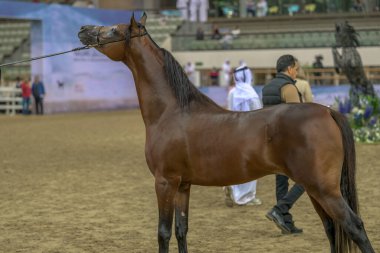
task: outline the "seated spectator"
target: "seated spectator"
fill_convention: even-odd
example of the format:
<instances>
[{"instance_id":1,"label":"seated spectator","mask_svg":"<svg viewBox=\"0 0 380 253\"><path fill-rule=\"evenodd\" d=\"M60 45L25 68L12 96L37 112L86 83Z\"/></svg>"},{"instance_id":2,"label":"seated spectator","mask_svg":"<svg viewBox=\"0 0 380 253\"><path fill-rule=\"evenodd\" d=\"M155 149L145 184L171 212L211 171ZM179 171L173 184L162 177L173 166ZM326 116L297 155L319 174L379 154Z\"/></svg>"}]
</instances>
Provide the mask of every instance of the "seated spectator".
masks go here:
<instances>
[{"instance_id":1,"label":"seated spectator","mask_svg":"<svg viewBox=\"0 0 380 253\"><path fill-rule=\"evenodd\" d=\"M268 5L266 0L259 0L259 2L257 4L256 9L256 13L257 17L262 17L267 16L268 9Z\"/></svg>"},{"instance_id":2,"label":"seated spectator","mask_svg":"<svg viewBox=\"0 0 380 253\"><path fill-rule=\"evenodd\" d=\"M233 39L233 35L229 32L228 34L227 32L219 42L222 44L223 49L230 49L232 44Z\"/></svg>"},{"instance_id":3,"label":"seated spectator","mask_svg":"<svg viewBox=\"0 0 380 253\"><path fill-rule=\"evenodd\" d=\"M210 38L217 40L221 39L222 36L221 35L219 29L217 25L214 25L213 28L212 37Z\"/></svg>"},{"instance_id":4,"label":"seated spectator","mask_svg":"<svg viewBox=\"0 0 380 253\"><path fill-rule=\"evenodd\" d=\"M211 85L214 86L219 86L219 72L216 67L213 67L213 68L210 73L209 75L211 80Z\"/></svg>"},{"instance_id":5,"label":"seated spectator","mask_svg":"<svg viewBox=\"0 0 380 253\"><path fill-rule=\"evenodd\" d=\"M231 31L231 33L234 39L236 39L240 34L240 29L238 25L236 25Z\"/></svg>"},{"instance_id":6,"label":"seated spectator","mask_svg":"<svg viewBox=\"0 0 380 253\"><path fill-rule=\"evenodd\" d=\"M198 27L196 33L196 40L204 40L204 29L203 31L202 27Z\"/></svg>"}]
</instances>

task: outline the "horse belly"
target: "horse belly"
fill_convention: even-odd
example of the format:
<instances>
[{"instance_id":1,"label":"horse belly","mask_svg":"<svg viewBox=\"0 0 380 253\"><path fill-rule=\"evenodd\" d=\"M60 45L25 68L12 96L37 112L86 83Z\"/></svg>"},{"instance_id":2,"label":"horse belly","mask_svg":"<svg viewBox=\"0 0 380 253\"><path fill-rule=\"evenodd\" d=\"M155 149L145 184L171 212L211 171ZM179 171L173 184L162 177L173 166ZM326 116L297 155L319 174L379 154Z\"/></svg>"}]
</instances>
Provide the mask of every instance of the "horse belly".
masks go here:
<instances>
[{"instance_id":1,"label":"horse belly","mask_svg":"<svg viewBox=\"0 0 380 253\"><path fill-rule=\"evenodd\" d=\"M208 152L192 155L190 159L192 174L192 184L210 186L221 186L244 183L258 178L265 174L258 165L263 162L258 160L262 155L258 145L254 145L255 141L249 141L248 137L244 142L244 140L233 142L226 140L224 144L218 143L220 144L208 148Z\"/></svg>"}]
</instances>

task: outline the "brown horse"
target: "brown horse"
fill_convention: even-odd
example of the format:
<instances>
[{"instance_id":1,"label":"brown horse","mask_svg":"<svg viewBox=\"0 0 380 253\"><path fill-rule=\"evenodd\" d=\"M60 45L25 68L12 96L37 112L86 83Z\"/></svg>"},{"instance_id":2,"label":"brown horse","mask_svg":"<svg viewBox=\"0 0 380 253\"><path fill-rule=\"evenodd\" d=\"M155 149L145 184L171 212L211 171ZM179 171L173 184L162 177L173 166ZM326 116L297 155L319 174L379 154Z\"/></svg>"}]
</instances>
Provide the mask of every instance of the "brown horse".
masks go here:
<instances>
[{"instance_id":1,"label":"brown horse","mask_svg":"<svg viewBox=\"0 0 380 253\"><path fill-rule=\"evenodd\" d=\"M375 252L366 234L363 223L359 217L355 183L355 149L352 132L344 116L326 107L316 104L284 104L251 112L231 112L220 107L197 90L189 81L179 64L169 52L158 47L145 28L146 14L137 22L133 16L129 25L123 24L108 27L98 26L83 26L78 35L83 44L91 45L114 61L121 61L132 70L142 114L146 129L146 140L145 153L148 166L155 179L155 188L158 202L159 214L158 234L159 252L168 252L174 212L175 212L175 232L180 252L187 252L186 236L188 229L189 197L191 184L207 186L221 186L244 183L271 174L285 174L304 187L323 222L331 247L331 252L339 253L352 251L356 245L365 253Z\"/></svg>"}]
</instances>

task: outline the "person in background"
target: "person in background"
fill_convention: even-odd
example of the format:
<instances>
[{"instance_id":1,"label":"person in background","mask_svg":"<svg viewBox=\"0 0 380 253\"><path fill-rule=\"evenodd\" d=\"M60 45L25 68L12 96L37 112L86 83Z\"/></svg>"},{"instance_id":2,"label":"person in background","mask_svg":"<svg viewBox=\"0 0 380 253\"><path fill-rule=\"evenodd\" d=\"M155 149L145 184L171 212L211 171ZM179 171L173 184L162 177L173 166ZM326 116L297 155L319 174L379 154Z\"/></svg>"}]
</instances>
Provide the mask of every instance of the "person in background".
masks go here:
<instances>
[{"instance_id":1,"label":"person in background","mask_svg":"<svg viewBox=\"0 0 380 253\"><path fill-rule=\"evenodd\" d=\"M262 17L267 16L268 9L268 5L266 0L259 0L259 1L256 6L256 16L258 17Z\"/></svg>"},{"instance_id":2,"label":"person in background","mask_svg":"<svg viewBox=\"0 0 380 253\"><path fill-rule=\"evenodd\" d=\"M42 115L44 114L43 101L45 94L45 89L43 84L40 80L38 75L36 75L34 79L34 81L32 85L32 92L35 102L36 114L38 115Z\"/></svg>"},{"instance_id":3,"label":"person in background","mask_svg":"<svg viewBox=\"0 0 380 253\"><path fill-rule=\"evenodd\" d=\"M240 32L241 32L239 27L237 24L231 31L231 33L234 39L238 38L240 34Z\"/></svg>"},{"instance_id":4,"label":"person in background","mask_svg":"<svg viewBox=\"0 0 380 253\"><path fill-rule=\"evenodd\" d=\"M189 62L185 65L184 70L189 79L192 84L195 84L195 65L191 62Z\"/></svg>"},{"instance_id":5,"label":"person in background","mask_svg":"<svg viewBox=\"0 0 380 253\"><path fill-rule=\"evenodd\" d=\"M211 80L211 85L214 86L218 86L219 84L219 72L217 68L215 67L213 67L209 75Z\"/></svg>"},{"instance_id":6,"label":"person in background","mask_svg":"<svg viewBox=\"0 0 380 253\"><path fill-rule=\"evenodd\" d=\"M315 60L312 65L314 69L323 69L324 67L322 62L323 58L323 56L321 55L316 55L315 58ZM317 71L318 72L314 72L315 82L316 85L321 84L319 85L323 85L323 82L321 78L322 74L321 72Z\"/></svg>"},{"instance_id":7,"label":"person in background","mask_svg":"<svg viewBox=\"0 0 380 253\"><path fill-rule=\"evenodd\" d=\"M190 0L190 21L193 22L197 22L198 20L202 23L208 22L207 21L208 17L209 1L207 0ZM198 10L199 12L199 19L197 18L198 16Z\"/></svg>"},{"instance_id":8,"label":"person in background","mask_svg":"<svg viewBox=\"0 0 380 253\"><path fill-rule=\"evenodd\" d=\"M22 81L20 86L22 91L22 111L23 115L29 115L30 113L30 101L31 91L30 80L29 78L25 78L23 82Z\"/></svg>"},{"instance_id":9,"label":"person in background","mask_svg":"<svg viewBox=\"0 0 380 253\"><path fill-rule=\"evenodd\" d=\"M299 67L297 59L291 55L282 55L277 61L276 67L277 73L274 79L272 79L269 83L265 85L262 91L262 98L264 107L272 106L284 103L301 103L302 101L297 88L295 85L295 81ZM276 195L277 203L266 215L267 218L275 223L281 230L283 234L295 234L302 233L303 230L295 226L292 215L290 214L290 210L294 204L305 191L303 187L296 183L289 191L289 178L284 175L276 175Z\"/></svg>"},{"instance_id":10,"label":"person in background","mask_svg":"<svg viewBox=\"0 0 380 253\"><path fill-rule=\"evenodd\" d=\"M297 75L296 82L295 84L302 98L302 102L313 102L313 96L311 88L309 83L306 79L305 73L301 66L300 65Z\"/></svg>"},{"instance_id":11,"label":"person in background","mask_svg":"<svg viewBox=\"0 0 380 253\"><path fill-rule=\"evenodd\" d=\"M21 84L23 83L20 77L18 75L16 78L16 82L15 87L17 88L21 88Z\"/></svg>"},{"instance_id":12,"label":"person in background","mask_svg":"<svg viewBox=\"0 0 380 253\"><path fill-rule=\"evenodd\" d=\"M203 31L202 27L199 26L197 29L196 34L196 40L204 40L204 29Z\"/></svg>"},{"instance_id":13,"label":"person in background","mask_svg":"<svg viewBox=\"0 0 380 253\"><path fill-rule=\"evenodd\" d=\"M223 49L231 49L233 40L234 38L233 36L230 32L225 34L224 35L219 41L219 42L222 46Z\"/></svg>"},{"instance_id":14,"label":"person in background","mask_svg":"<svg viewBox=\"0 0 380 253\"><path fill-rule=\"evenodd\" d=\"M239 66L234 72L234 77L235 87L230 90L228 96L228 109L234 111L250 111L262 108L260 99L258 95L252 86L252 77L251 72L248 67L244 66ZM256 197L256 192L257 180L256 180L242 184L224 187L225 195L225 203L228 207L232 207L234 205L258 205L262 204L262 201Z\"/></svg>"},{"instance_id":15,"label":"person in background","mask_svg":"<svg viewBox=\"0 0 380 253\"><path fill-rule=\"evenodd\" d=\"M182 19L184 20L188 20L188 8L189 0L177 0L176 5L177 9L180 11Z\"/></svg>"},{"instance_id":16,"label":"person in background","mask_svg":"<svg viewBox=\"0 0 380 253\"><path fill-rule=\"evenodd\" d=\"M247 16L251 15L253 17L257 16L256 15L256 3L252 0L248 0L246 3L246 8Z\"/></svg>"},{"instance_id":17,"label":"person in background","mask_svg":"<svg viewBox=\"0 0 380 253\"><path fill-rule=\"evenodd\" d=\"M250 74L252 81L251 80L253 86L255 84L255 80L251 69L249 68L246 70L250 72ZM247 66L246 62L242 59L240 60L239 61L239 68L242 67L247 67Z\"/></svg>"},{"instance_id":18,"label":"person in background","mask_svg":"<svg viewBox=\"0 0 380 253\"><path fill-rule=\"evenodd\" d=\"M217 40L221 39L222 35L220 33L219 29L217 25L213 25L213 29L211 39L213 39Z\"/></svg>"},{"instance_id":19,"label":"person in background","mask_svg":"<svg viewBox=\"0 0 380 253\"><path fill-rule=\"evenodd\" d=\"M231 79L231 75L232 69L230 63L230 62L227 58L227 61L226 59L222 66L222 70L224 81L224 86L228 87L229 85L230 87Z\"/></svg>"}]
</instances>

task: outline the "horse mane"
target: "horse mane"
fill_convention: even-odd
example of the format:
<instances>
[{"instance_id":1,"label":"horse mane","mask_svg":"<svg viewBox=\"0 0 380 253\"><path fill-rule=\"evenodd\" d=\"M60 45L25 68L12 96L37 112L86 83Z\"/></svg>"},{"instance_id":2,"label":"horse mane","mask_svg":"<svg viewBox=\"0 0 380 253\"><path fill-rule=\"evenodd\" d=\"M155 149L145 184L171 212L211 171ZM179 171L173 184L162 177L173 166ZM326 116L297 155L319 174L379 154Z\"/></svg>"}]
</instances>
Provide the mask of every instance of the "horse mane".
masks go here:
<instances>
[{"instance_id":1,"label":"horse mane","mask_svg":"<svg viewBox=\"0 0 380 253\"><path fill-rule=\"evenodd\" d=\"M178 62L172 55L173 54L162 48L161 49L164 55L164 65L165 73L175 97L177 99L179 106L183 109L188 108L192 102L196 102L204 104L211 104L216 105L216 103L202 93L191 83L183 69L183 68Z\"/></svg>"},{"instance_id":2,"label":"horse mane","mask_svg":"<svg viewBox=\"0 0 380 253\"><path fill-rule=\"evenodd\" d=\"M352 26L346 21L343 26L343 33L345 34L345 38L343 39L344 45L342 46L356 46L356 47L360 46L360 44L358 38L359 34L356 31L353 26Z\"/></svg>"}]
</instances>

